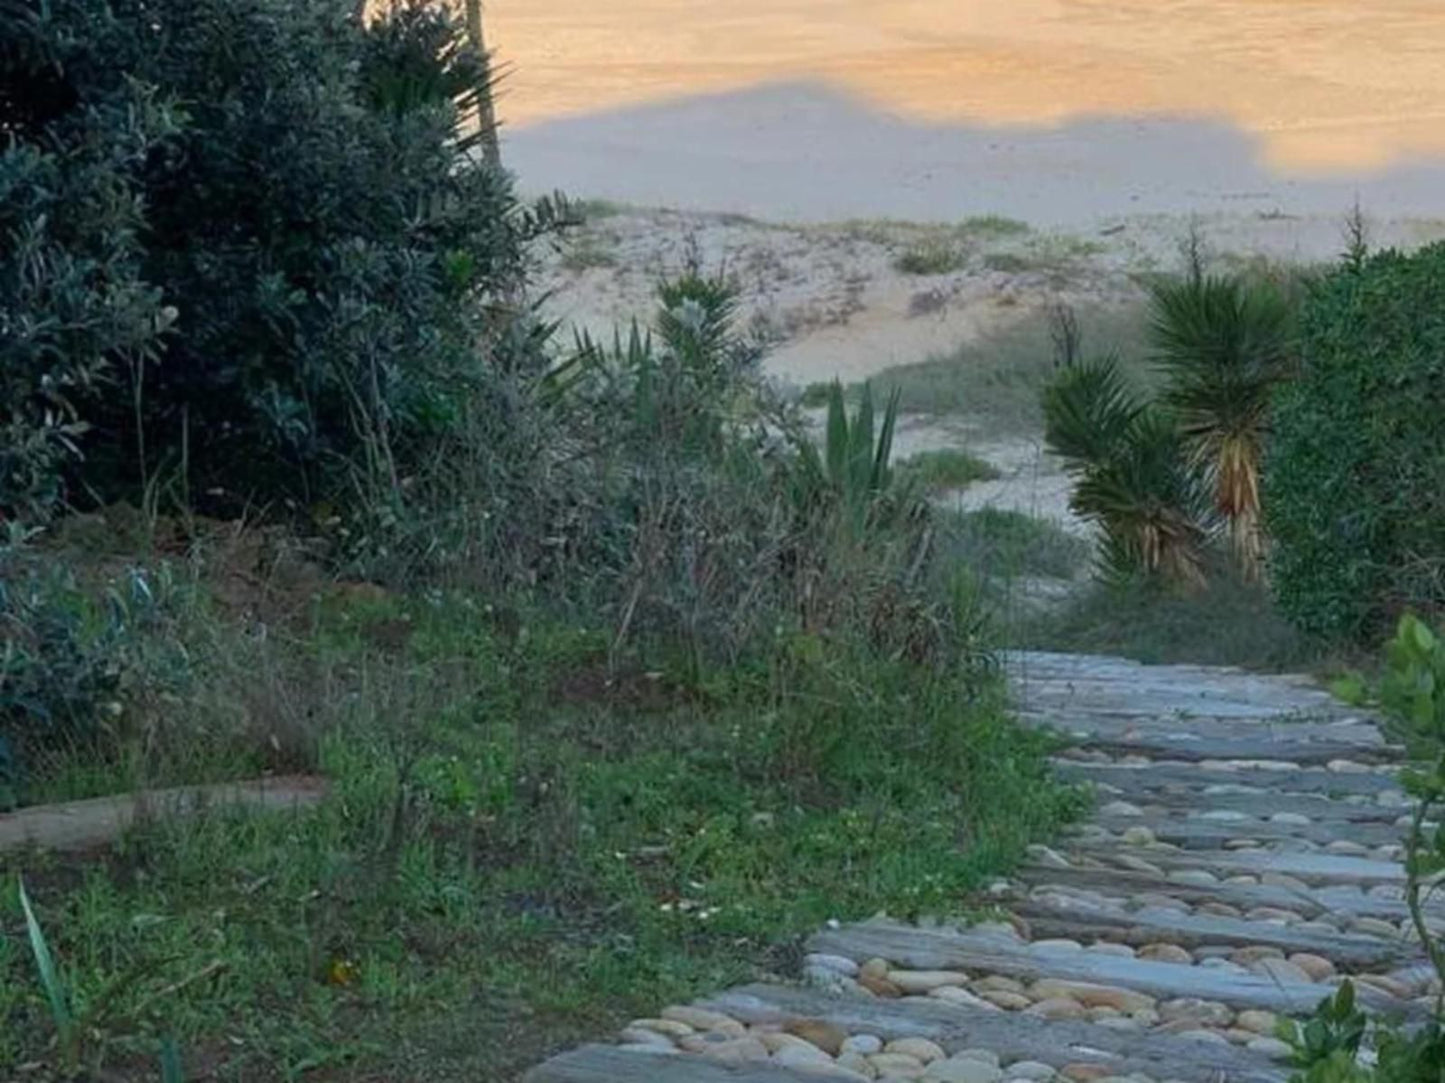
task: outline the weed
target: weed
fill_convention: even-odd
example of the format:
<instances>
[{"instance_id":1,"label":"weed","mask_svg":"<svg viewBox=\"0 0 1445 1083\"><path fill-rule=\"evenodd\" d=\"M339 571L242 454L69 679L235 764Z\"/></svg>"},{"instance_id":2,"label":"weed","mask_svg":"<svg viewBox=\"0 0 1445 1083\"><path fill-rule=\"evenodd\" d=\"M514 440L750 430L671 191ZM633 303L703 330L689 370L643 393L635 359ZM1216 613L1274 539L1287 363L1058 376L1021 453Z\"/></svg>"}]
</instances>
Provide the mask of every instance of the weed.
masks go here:
<instances>
[{"instance_id":1,"label":"weed","mask_svg":"<svg viewBox=\"0 0 1445 1083\"><path fill-rule=\"evenodd\" d=\"M939 545L945 562L971 568L980 576L1005 582L1024 576L1076 580L1090 562L1090 544L1053 523L1017 511L993 508L941 516Z\"/></svg>"},{"instance_id":2,"label":"weed","mask_svg":"<svg viewBox=\"0 0 1445 1083\"><path fill-rule=\"evenodd\" d=\"M1020 274L1035 268L1036 264L1024 255L1014 252L992 252L985 255L982 263L987 270L1010 274Z\"/></svg>"},{"instance_id":3,"label":"weed","mask_svg":"<svg viewBox=\"0 0 1445 1083\"><path fill-rule=\"evenodd\" d=\"M993 239L1016 237L1030 232L1030 226L1024 221L995 214L975 215L964 219L959 225L959 230L967 234Z\"/></svg>"},{"instance_id":4,"label":"weed","mask_svg":"<svg viewBox=\"0 0 1445 1083\"><path fill-rule=\"evenodd\" d=\"M1260 671L1295 671L1321 667L1332 658L1321 644L1293 628L1276 608L1267 590L1257 583L1244 582L1226 565L1208 567L1206 587L1188 595L1139 581L1091 585L1062 608L1038 619L1025 621L1017 634L1023 645L1045 649L1116 654L1147 663L1188 663L1237 666Z\"/></svg>"},{"instance_id":5,"label":"weed","mask_svg":"<svg viewBox=\"0 0 1445 1083\"><path fill-rule=\"evenodd\" d=\"M939 493L962 489L975 481L995 479L1000 475L997 469L984 460L963 449L950 448L926 451L915 454L897 465L896 470L900 475L921 486L930 493Z\"/></svg>"},{"instance_id":6,"label":"weed","mask_svg":"<svg viewBox=\"0 0 1445 1083\"><path fill-rule=\"evenodd\" d=\"M887 370L873 380L882 390L896 388L901 392L900 408L905 414L962 415L983 427L986 435L1040 432L1043 422L1038 396L1055 371L1054 318L1045 310L1028 310L1015 322L977 341L961 346L955 352ZM1091 352L1116 352L1125 357L1140 357L1145 333L1145 315L1141 304L1094 309L1081 315L1079 333ZM1141 363L1130 367L1130 373L1144 386L1151 386L1149 370Z\"/></svg>"},{"instance_id":7,"label":"weed","mask_svg":"<svg viewBox=\"0 0 1445 1083\"><path fill-rule=\"evenodd\" d=\"M933 276L947 274L963 269L967 264L967 253L956 244L940 239L929 239L914 245L895 258L894 266L900 273L923 276Z\"/></svg>"},{"instance_id":8,"label":"weed","mask_svg":"<svg viewBox=\"0 0 1445 1083\"><path fill-rule=\"evenodd\" d=\"M617 265L618 259L614 250L609 246L606 239L594 233L585 233L577 236L567 245L560 265L566 270L576 273L594 269L613 267Z\"/></svg>"},{"instance_id":9,"label":"weed","mask_svg":"<svg viewBox=\"0 0 1445 1083\"><path fill-rule=\"evenodd\" d=\"M592 222L618 216L627 213L629 209L627 204L611 200L596 198L572 200L569 205L584 222Z\"/></svg>"}]
</instances>

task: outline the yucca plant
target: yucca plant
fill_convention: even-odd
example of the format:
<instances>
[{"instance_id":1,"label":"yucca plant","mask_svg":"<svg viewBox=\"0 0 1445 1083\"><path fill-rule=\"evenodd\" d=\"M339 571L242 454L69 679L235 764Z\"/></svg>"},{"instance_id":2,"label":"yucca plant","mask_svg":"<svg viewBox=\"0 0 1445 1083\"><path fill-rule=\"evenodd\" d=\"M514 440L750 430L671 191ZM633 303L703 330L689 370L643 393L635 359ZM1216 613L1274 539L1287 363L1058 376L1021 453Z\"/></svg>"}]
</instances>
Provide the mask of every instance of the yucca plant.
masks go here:
<instances>
[{"instance_id":1,"label":"yucca plant","mask_svg":"<svg viewBox=\"0 0 1445 1083\"><path fill-rule=\"evenodd\" d=\"M1209 537L1208 508L1196 472L1190 469L1180 435L1167 415L1139 398L1124 380L1113 357L1064 367L1047 388L1043 397L1047 444L1076 482L1070 505L1077 515L1100 526L1103 536L1101 563L1107 574L1121 578L1142 571L1191 588L1203 584L1204 550Z\"/></svg>"},{"instance_id":2,"label":"yucca plant","mask_svg":"<svg viewBox=\"0 0 1445 1083\"><path fill-rule=\"evenodd\" d=\"M879 513L882 500L893 485L894 473L890 464L900 396L896 388L889 396L878 421L870 386L864 383L856 412L849 418L843 387L836 380L829 390L827 414L822 453L810 439L798 442L799 496L810 503L824 497L842 511L846 523L856 531L865 528Z\"/></svg>"},{"instance_id":3,"label":"yucca plant","mask_svg":"<svg viewBox=\"0 0 1445 1083\"><path fill-rule=\"evenodd\" d=\"M1231 546L1243 572L1250 577L1257 576L1262 565L1262 539L1260 529L1260 471L1272 388L1286 373L1292 353L1292 309L1284 293L1271 283L1252 281L1238 275L1207 275L1196 263L1185 277L1158 282L1150 290L1150 338L1156 360L1167 380L1160 400L1174 416L1191 463L1203 471L1213 491L1214 508L1229 526Z\"/></svg>"}]
</instances>

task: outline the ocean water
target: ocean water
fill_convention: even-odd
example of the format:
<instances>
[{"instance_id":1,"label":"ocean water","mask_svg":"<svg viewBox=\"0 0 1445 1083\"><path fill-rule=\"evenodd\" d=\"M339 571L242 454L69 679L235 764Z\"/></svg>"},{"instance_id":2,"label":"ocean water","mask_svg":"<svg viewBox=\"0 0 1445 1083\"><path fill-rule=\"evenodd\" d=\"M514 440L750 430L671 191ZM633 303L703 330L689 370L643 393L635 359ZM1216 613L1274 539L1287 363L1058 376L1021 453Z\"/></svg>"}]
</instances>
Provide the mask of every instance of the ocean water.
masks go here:
<instances>
[{"instance_id":1,"label":"ocean water","mask_svg":"<svg viewBox=\"0 0 1445 1083\"><path fill-rule=\"evenodd\" d=\"M614 115L644 107L784 85L816 86L912 124L1033 131L1116 118L1189 121L1236 130L1253 145L1263 166L1277 176L1321 179L1357 175L1445 157L1445 0L484 0L489 43L509 69L500 106L504 121L517 132L566 118Z\"/></svg>"}]
</instances>

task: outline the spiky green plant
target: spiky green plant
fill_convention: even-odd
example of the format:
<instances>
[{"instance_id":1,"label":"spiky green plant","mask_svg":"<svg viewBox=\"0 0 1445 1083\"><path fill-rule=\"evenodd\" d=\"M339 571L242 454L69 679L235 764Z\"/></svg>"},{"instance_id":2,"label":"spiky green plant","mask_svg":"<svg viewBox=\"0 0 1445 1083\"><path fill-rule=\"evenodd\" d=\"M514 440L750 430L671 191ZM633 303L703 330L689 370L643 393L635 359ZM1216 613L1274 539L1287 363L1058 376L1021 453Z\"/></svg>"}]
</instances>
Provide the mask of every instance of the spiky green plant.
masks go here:
<instances>
[{"instance_id":1,"label":"spiky green plant","mask_svg":"<svg viewBox=\"0 0 1445 1083\"><path fill-rule=\"evenodd\" d=\"M23 878L17 878L18 896L25 920L28 939L57 1034L63 1059L68 1063L73 1060L77 1030L75 1018L71 1010L65 990L48 944L25 888Z\"/></svg>"},{"instance_id":2,"label":"spiky green plant","mask_svg":"<svg viewBox=\"0 0 1445 1083\"><path fill-rule=\"evenodd\" d=\"M1065 367L1044 392L1046 442L1076 481L1070 504L1077 515L1100 526L1103 536L1101 563L1107 574L1122 577L1141 571L1190 587L1202 585L1204 550L1209 535L1208 510L1196 473L1189 468L1180 435L1167 415L1139 398L1124 380L1113 357Z\"/></svg>"},{"instance_id":3,"label":"spiky green plant","mask_svg":"<svg viewBox=\"0 0 1445 1083\"><path fill-rule=\"evenodd\" d=\"M1204 472L1212 488L1215 510L1228 523L1233 551L1246 576L1256 577L1263 562L1260 526L1260 470L1272 387L1286 375L1292 353L1292 307L1283 292L1271 283L1248 280L1238 275L1222 276L1206 274L1196 264L1185 277L1157 282L1150 290L1150 335L1155 360L1167 378L1161 401L1173 414L1191 462Z\"/></svg>"},{"instance_id":4,"label":"spiky green plant","mask_svg":"<svg viewBox=\"0 0 1445 1083\"><path fill-rule=\"evenodd\" d=\"M809 502L826 499L843 512L846 523L859 530L874 521L895 479L890 463L899 404L899 390L891 392L882 411L881 420L877 419L870 385L864 384L856 411L850 419L843 389L836 380L830 389L822 453L813 442L804 439L799 445L800 497Z\"/></svg>"}]
</instances>

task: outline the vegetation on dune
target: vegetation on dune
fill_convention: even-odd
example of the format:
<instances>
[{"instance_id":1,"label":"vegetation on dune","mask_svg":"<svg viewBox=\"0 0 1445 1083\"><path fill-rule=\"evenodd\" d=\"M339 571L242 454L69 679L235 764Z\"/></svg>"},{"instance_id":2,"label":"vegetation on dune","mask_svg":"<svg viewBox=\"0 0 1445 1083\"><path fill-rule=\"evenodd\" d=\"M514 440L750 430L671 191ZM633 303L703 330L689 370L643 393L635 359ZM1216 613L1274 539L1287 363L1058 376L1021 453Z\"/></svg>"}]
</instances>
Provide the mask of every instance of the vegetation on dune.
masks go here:
<instances>
[{"instance_id":1,"label":"vegetation on dune","mask_svg":"<svg viewBox=\"0 0 1445 1083\"><path fill-rule=\"evenodd\" d=\"M904 274L923 276L934 276L948 274L962 269L967 263L967 254L957 243L944 239L930 239L912 246L898 256L894 262L895 269Z\"/></svg>"},{"instance_id":2,"label":"vegetation on dune","mask_svg":"<svg viewBox=\"0 0 1445 1083\"><path fill-rule=\"evenodd\" d=\"M990 480L999 477L999 471L986 461L962 448L944 448L915 453L898 464L898 472L933 493L942 493L963 489L975 481Z\"/></svg>"}]
</instances>

